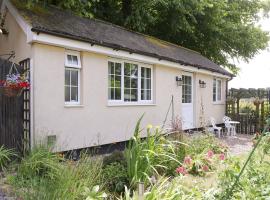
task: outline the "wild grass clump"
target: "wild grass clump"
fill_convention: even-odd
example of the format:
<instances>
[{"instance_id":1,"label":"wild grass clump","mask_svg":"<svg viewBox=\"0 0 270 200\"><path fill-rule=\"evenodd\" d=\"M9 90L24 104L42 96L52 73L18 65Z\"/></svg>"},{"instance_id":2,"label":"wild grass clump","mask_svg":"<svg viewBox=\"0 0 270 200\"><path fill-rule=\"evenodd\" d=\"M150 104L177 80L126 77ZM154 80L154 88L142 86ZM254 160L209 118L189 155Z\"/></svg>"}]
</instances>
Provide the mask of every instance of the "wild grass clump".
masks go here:
<instances>
[{"instance_id":1,"label":"wild grass clump","mask_svg":"<svg viewBox=\"0 0 270 200\"><path fill-rule=\"evenodd\" d=\"M0 172L3 171L8 164L10 162L11 162L12 157L16 157L17 155L14 150L5 148L6 147L2 146L0 148Z\"/></svg>"},{"instance_id":2,"label":"wild grass clump","mask_svg":"<svg viewBox=\"0 0 270 200\"><path fill-rule=\"evenodd\" d=\"M67 200L80 199L85 199L89 196L84 195L102 195L101 173L102 163L100 159L91 158L84 154L79 161L75 162L62 159L58 155L43 147L36 147L18 166L17 174L13 176L8 177L9 182L13 185L18 196L26 200L32 200L63 199ZM98 184L99 189L97 192L96 190Z\"/></svg>"}]
</instances>

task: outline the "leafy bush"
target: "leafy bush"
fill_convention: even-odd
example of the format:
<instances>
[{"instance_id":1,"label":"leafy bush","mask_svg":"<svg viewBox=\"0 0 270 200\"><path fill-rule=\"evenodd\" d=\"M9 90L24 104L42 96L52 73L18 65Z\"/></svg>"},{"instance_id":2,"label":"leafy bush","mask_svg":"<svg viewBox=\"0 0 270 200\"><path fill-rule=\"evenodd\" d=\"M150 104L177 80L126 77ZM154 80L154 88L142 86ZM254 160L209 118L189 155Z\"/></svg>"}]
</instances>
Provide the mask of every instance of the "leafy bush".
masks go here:
<instances>
[{"instance_id":1,"label":"leafy bush","mask_svg":"<svg viewBox=\"0 0 270 200\"><path fill-rule=\"evenodd\" d=\"M123 192L124 192L125 186L129 186L127 171L126 167L122 164L118 162L114 162L105 166L105 167L102 172L103 180L103 181L105 184L106 189L110 191L110 192L114 192L119 194Z\"/></svg>"},{"instance_id":2,"label":"leafy bush","mask_svg":"<svg viewBox=\"0 0 270 200\"><path fill-rule=\"evenodd\" d=\"M109 155L104 157L103 160L103 166L109 165L109 164L117 162L118 163L123 164L121 165L126 165L126 162L125 157L123 152L119 151L114 151L113 153Z\"/></svg>"},{"instance_id":3,"label":"leafy bush","mask_svg":"<svg viewBox=\"0 0 270 200\"><path fill-rule=\"evenodd\" d=\"M45 147L40 146L42 147L36 147L30 152L31 153L24 158L23 158L21 163L19 166L18 171L18 175L27 178L31 178L36 176L49 178L52 179L58 177L60 172L59 161L60 158L55 154L50 151Z\"/></svg>"},{"instance_id":4,"label":"leafy bush","mask_svg":"<svg viewBox=\"0 0 270 200\"><path fill-rule=\"evenodd\" d=\"M2 171L7 165L11 160L11 158L17 156L15 152L11 149L7 149L3 146L1 146L0 149L0 171Z\"/></svg>"},{"instance_id":5,"label":"leafy bush","mask_svg":"<svg viewBox=\"0 0 270 200\"><path fill-rule=\"evenodd\" d=\"M249 162L244 172L241 176L239 180L238 184L234 185L233 191L231 195L232 195L230 199L268 199L270 195L270 172L269 168L270 152L268 148L270 147L269 143L270 139L270 135L266 135L262 140L262 142ZM226 163L227 163L227 167L224 172L220 174L219 181L219 185L220 193L217 194L216 197L222 199L226 198L234 183L238 177L243 165L243 160L237 159L234 157L233 159L229 159Z\"/></svg>"},{"instance_id":6,"label":"leafy bush","mask_svg":"<svg viewBox=\"0 0 270 200\"><path fill-rule=\"evenodd\" d=\"M219 141L211 134L204 134L200 135L197 135L190 138L186 138L185 144L186 142L188 146L186 149L187 156L188 155L195 155L200 154L209 150L211 150L216 154L221 153L225 153L228 151L228 147Z\"/></svg>"},{"instance_id":7,"label":"leafy bush","mask_svg":"<svg viewBox=\"0 0 270 200\"><path fill-rule=\"evenodd\" d=\"M203 152L203 153L192 156L186 156L183 162L183 164L176 169L176 173L178 173L184 175L189 173L190 174L204 176L207 172L215 170L218 163L225 161L225 155L224 153L218 154L213 154L215 153L211 150L207 151L209 152Z\"/></svg>"}]
</instances>

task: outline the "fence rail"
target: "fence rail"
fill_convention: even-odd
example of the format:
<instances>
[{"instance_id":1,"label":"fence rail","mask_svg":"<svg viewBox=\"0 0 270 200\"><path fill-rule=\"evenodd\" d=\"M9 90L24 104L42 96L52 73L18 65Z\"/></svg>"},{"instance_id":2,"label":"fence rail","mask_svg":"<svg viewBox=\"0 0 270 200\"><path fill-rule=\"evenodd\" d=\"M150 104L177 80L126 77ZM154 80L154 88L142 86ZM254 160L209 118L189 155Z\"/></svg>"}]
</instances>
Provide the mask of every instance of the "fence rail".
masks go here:
<instances>
[{"instance_id":1,"label":"fence rail","mask_svg":"<svg viewBox=\"0 0 270 200\"><path fill-rule=\"evenodd\" d=\"M237 132L242 133L248 134L252 134L262 130L264 126L266 118L270 115L270 89L241 89L230 89L227 96L226 115L230 117L234 120L241 122L237 127Z\"/></svg>"}]
</instances>

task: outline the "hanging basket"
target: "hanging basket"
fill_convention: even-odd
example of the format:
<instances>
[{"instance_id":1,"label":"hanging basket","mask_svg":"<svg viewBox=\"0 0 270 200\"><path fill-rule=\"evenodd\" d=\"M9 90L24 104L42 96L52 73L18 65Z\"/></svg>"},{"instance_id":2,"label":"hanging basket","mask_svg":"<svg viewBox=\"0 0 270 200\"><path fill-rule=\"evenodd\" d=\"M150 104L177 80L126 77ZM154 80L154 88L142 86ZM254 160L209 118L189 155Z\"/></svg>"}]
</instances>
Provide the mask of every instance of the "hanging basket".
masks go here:
<instances>
[{"instance_id":1,"label":"hanging basket","mask_svg":"<svg viewBox=\"0 0 270 200\"><path fill-rule=\"evenodd\" d=\"M9 71L9 73L7 76L6 80L0 80L0 92L4 95L8 97L17 97L21 95L24 89L30 88L29 87L30 85L24 74L19 74L19 73L14 63L13 63ZM15 73L12 72L15 70Z\"/></svg>"},{"instance_id":2,"label":"hanging basket","mask_svg":"<svg viewBox=\"0 0 270 200\"><path fill-rule=\"evenodd\" d=\"M17 97L21 95L23 90L22 88L13 88L8 86L4 86L6 87L3 87L3 94L8 97Z\"/></svg>"}]
</instances>

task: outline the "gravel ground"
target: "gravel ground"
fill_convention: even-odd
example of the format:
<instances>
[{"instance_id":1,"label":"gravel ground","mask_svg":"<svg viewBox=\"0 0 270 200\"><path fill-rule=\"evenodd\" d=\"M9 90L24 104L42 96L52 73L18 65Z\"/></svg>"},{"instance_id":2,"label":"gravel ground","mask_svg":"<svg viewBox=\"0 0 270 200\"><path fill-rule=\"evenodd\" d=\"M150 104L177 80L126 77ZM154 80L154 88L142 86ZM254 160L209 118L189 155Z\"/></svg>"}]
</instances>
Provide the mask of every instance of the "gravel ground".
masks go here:
<instances>
[{"instance_id":1,"label":"gravel ground","mask_svg":"<svg viewBox=\"0 0 270 200\"><path fill-rule=\"evenodd\" d=\"M228 145L228 146L230 150L231 154L235 155L239 155L250 152L252 148L253 144L252 141L253 135L242 134L238 134L235 136L229 136L221 138L221 141Z\"/></svg>"},{"instance_id":2,"label":"gravel ground","mask_svg":"<svg viewBox=\"0 0 270 200\"><path fill-rule=\"evenodd\" d=\"M6 200L5 196L0 189L0 200Z\"/></svg>"}]
</instances>

